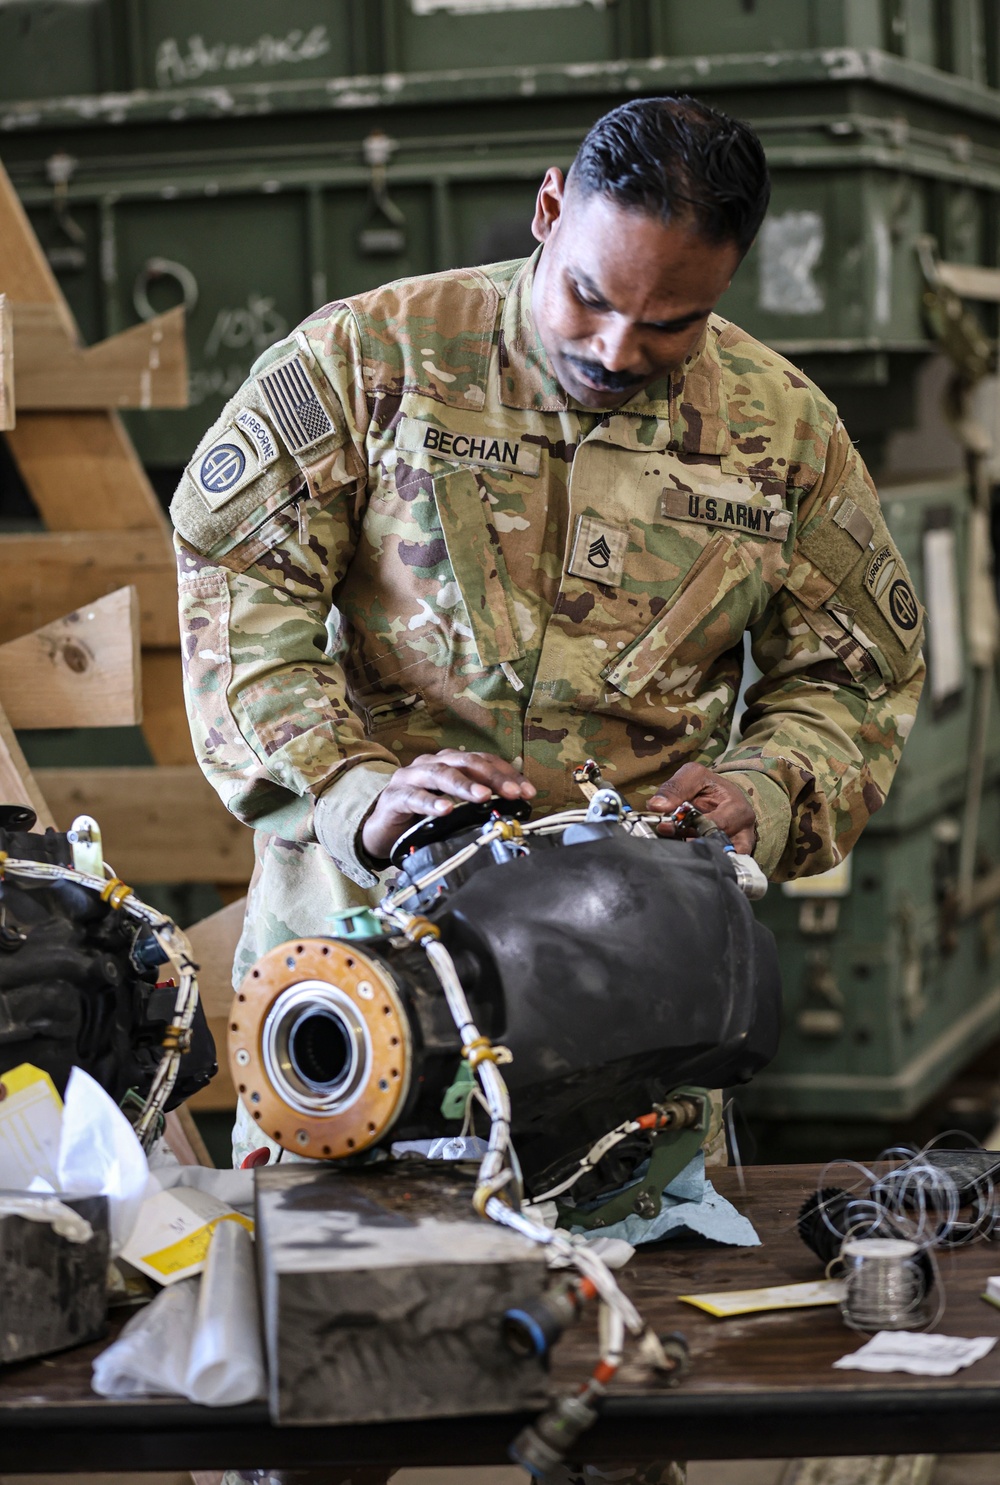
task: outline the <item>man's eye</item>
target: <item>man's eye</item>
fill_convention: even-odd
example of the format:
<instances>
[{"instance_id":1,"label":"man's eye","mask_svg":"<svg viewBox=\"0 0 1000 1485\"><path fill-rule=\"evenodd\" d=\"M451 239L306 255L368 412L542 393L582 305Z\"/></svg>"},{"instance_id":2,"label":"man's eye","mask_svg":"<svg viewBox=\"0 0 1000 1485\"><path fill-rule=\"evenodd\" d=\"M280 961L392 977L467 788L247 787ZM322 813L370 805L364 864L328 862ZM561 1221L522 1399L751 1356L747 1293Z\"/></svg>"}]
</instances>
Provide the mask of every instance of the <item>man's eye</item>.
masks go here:
<instances>
[{"instance_id":1,"label":"man's eye","mask_svg":"<svg viewBox=\"0 0 1000 1485\"><path fill-rule=\"evenodd\" d=\"M588 294L578 285L574 284L573 289L574 294L578 301L585 307L596 309L604 308L601 301Z\"/></svg>"}]
</instances>

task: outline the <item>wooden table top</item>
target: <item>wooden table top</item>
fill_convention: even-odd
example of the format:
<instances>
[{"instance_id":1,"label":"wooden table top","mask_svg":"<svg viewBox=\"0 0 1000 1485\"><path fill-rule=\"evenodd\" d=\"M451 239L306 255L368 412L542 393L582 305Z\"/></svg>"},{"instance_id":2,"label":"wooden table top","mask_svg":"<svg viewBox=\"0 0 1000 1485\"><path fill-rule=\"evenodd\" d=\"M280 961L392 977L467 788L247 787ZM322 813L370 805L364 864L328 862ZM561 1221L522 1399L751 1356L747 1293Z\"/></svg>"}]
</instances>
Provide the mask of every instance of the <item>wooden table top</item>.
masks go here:
<instances>
[{"instance_id":1,"label":"wooden table top","mask_svg":"<svg viewBox=\"0 0 1000 1485\"><path fill-rule=\"evenodd\" d=\"M713 1183L754 1223L763 1245L750 1250L672 1242L638 1253L619 1277L625 1289L658 1331L683 1330L691 1348L692 1372L672 1390L629 1359L616 1380L600 1421L586 1437L586 1457L595 1462L659 1457L720 1458L912 1452L1000 1452L1000 1346L976 1365L947 1379L833 1371L832 1362L862 1345L864 1339L846 1327L836 1307L766 1313L721 1320L677 1301L679 1294L797 1282L822 1278L821 1264L800 1241L794 1224L803 1200L817 1187L817 1166L746 1167L742 1192L735 1170L712 1171ZM90 1392L90 1366L101 1344L0 1371L0 1461L4 1473L75 1470L285 1467L390 1461L400 1466L499 1463L524 1419L500 1416L332 1428L273 1428L264 1404L214 1410L168 1399L113 1403ZM987 1276L1000 1272L1000 1247L984 1241L940 1256L946 1304L937 1332L955 1336L1000 1336L1000 1311L981 1300ZM595 1364L594 1329L587 1324L567 1334L557 1348L552 1377L556 1387L577 1385Z\"/></svg>"}]
</instances>

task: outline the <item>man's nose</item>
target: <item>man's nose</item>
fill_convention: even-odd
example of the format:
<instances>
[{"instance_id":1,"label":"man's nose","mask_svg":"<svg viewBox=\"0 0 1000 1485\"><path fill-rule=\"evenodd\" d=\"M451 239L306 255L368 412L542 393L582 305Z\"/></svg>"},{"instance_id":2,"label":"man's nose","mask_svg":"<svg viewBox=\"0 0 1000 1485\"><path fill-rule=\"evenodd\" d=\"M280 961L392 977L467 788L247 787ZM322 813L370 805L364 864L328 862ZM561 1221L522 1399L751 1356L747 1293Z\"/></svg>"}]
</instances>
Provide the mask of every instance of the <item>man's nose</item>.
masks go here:
<instances>
[{"instance_id":1,"label":"man's nose","mask_svg":"<svg viewBox=\"0 0 1000 1485\"><path fill-rule=\"evenodd\" d=\"M636 329L624 321L613 319L603 325L592 343L594 355L609 372L622 372L633 371L640 367L643 359Z\"/></svg>"}]
</instances>

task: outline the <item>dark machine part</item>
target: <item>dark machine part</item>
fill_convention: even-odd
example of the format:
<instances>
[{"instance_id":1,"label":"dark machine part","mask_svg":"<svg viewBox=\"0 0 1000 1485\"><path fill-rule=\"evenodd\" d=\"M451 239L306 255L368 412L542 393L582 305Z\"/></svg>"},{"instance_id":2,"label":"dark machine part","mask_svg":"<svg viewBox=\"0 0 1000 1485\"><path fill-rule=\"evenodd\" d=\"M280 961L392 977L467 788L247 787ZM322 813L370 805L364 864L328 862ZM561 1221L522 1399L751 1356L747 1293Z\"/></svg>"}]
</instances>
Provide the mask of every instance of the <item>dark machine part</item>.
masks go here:
<instances>
[{"instance_id":1,"label":"dark machine part","mask_svg":"<svg viewBox=\"0 0 1000 1485\"><path fill-rule=\"evenodd\" d=\"M76 1242L56 1232L49 1222L10 1212L0 1213L0 1291L3 1295L3 1323L0 1327L0 1363L20 1362L95 1340L104 1333L107 1308L107 1275L110 1250L107 1196L61 1196L61 1201L91 1225L91 1237ZM18 1192L21 1202L43 1201Z\"/></svg>"},{"instance_id":2,"label":"dark machine part","mask_svg":"<svg viewBox=\"0 0 1000 1485\"><path fill-rule=\"evenodd\" d=\"M449 949L481 1032L513 1054L504 1071L513 1106L512 1132L530 1191L538 1192L609 1130L656 1107L680 1084L723 1086L746 1081L774 1055L778 1037L780 989L773 939L756 921L723 850L713 842L637 838L612 823L600 835L567 845L559 834L498 842L520 848L498 864L485 848L476 853L483 865L449 875L425 911ZM237 1087L263 1132L298 1154L336 1160L383 1141L454 1133L440 1106L458 1071L462 1050L448 1005L423 950L402 937L374 934L367 938L294 940L261 959L242 984L233 1009L229 1054ZM411 839L403 873L413 881L439 859L439 842ZM443 846L448 856L479 832L472 823ZM629 1170L649 1154L649 1144L636 1140Z\"/></svg>"},{"instance_id":3,"label":"dark machine part","mask_svg":"<svg viewBox=\"0 0 1000 1485\"><path fill-rule=\"evenodd\" d=\"M172 985L158 988L155 975L162 955L150 930L135 925L97 895L68 880L35 885L8 877L0 883L0 1074L26 1061L46 1071L62 1095L72 1067L81 1066L120 1103L134 1090L145 1099L159 1063L164 1034L173 1017L176 992ZM11 858L73 866L72 848L66 835L49 829L44 834L32 832L33 815L17 806L0 806L0 851ZM213 1040L200 1004L194 1020L192 1042L166 1108L173 1108L206 1084L217 1070Z\"/></svg>"}]
</instances>

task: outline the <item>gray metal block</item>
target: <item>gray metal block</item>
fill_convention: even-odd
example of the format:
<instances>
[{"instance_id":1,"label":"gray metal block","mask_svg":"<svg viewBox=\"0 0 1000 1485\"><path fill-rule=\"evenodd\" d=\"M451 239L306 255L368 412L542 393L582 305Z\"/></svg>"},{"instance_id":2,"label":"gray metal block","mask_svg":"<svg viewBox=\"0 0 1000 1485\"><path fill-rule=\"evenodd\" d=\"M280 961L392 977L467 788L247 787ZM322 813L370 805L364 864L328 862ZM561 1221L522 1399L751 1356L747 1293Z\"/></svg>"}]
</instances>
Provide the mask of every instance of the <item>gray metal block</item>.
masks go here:
<instances>
[{"instance_id":1,"label":"gray metal block","mask_svg":"<svg viewBox=\"0 0 1000 1485\"><path fill-rule=\"evenodd\" d=\"M546 1374L540 1361L513 1356L500 1337L503 1311L541 1293L548 1276L542 1250L527 1240L475 1217L469 1204L473 1183L440 1166L412 1168L407 1162L400 1170L360 1174L318 1164L259 1170L256 1174L256 1243L270 1381L270 1411L275 1423L331 1423L511 1412L539 1407L546 1401Z\"/></svg>"},{"instance_id":2,"label":"gray metal block","mask_svg":"<svg viewBox=\"0 0 1000 1485\"><path fill-rule=\"evenodd\" d=\"M106 1321L109 1250L107 1200L104 1196L59 1198L88 1221L95 1230L91 1239L78 1244L56 1234L49 1224L14 1215L0 1215L0 1362L21 1361L82 1344L101 1335Z\"/></svg>"}]
</instances>

